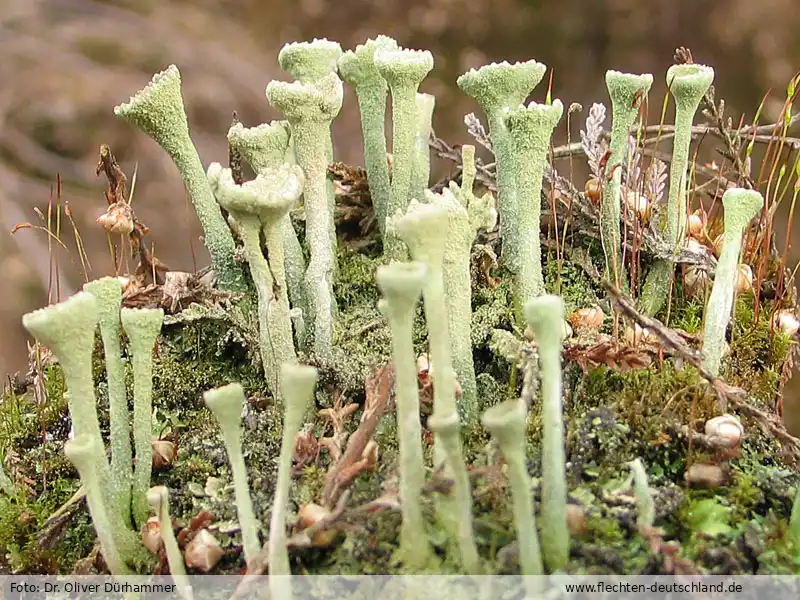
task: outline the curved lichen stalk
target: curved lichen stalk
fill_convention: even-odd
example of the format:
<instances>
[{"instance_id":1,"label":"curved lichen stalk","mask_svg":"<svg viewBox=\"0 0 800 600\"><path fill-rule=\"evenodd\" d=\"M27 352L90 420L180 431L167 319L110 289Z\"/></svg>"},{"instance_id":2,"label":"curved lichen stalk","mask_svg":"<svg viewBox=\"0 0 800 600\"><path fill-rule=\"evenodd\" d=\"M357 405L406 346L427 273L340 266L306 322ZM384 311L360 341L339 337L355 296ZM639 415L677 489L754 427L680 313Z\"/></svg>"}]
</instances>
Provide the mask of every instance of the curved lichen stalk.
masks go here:
<instances>
[{"instance_id":1,"label":"curved lichen stalk","mask_svg":"<svg viewBox=\"0 0 800 600\"><path fill-rule=\"evenodd\" d=\"M513 272L517 269L519 249L529 241L521 237L516 226L518 206L517 193L517 175L512 141L508 133L505 120L507 112L520 106L542 79L547 66L534 60L519 63L493 63L464 73L457 80L457 85L468 95L476 100L487 117L491 141L496 160L500 227L502 248L501 259L504 265Z\"/></svg>"},{"instance_id":2,"label":"curved lichen stalk","mask_svg":"<svg viewBox=\"0 0 800 600\"><path fill-rule=\"evenodd\" d=\"M695 64L681 64L670 67L667 72L666 81L676 103L675 132L670 170L666 225L665 231L667 240L676 252L684 245L686 230L687 200L686 195L688 184L687 179L692 123L699 104L713 82L714 70L707 66ZM647 277L641 298L642 311L649 315L655 315L660 311L669 295L670 280L674 271L674 263L662 260L655 263Z\"/></svg>"},{"instance_id":3,"label":"curved lichen stalk","mask_svg":"<svg viewBox=\"0 0 800 600\"><path fill-rule=\"evenodd\" d=\"M88 434L81 434L66 442L64 448L67 458L75 465L86 491L86 498L93 524L99 539L105 563L112 575L130 574L131 570L127 563L125 553L118 540L120 530L124 530L114 518L106 499L106 495L103 490L104 480L97 470L97 456L105 456L104 449L95 437ZM130 530L127 530L130 541L135 541Z\"/></svg>"},{"instance_id":4,"label":"curved lichen stalk","mask_svg":"<svg viewBox=\"0 0 800 600\"><path fill-rule=\"evenodd\" d=\"M416 142L417 106L416 97L419 86L433 67L433 55L428 51L423 51L404 49L382 49L376 51L374 58L377 69L388 84L392 98L392 157L391 195L387 209L387 215L392 216L399 211L403 211L409 206ZM387 229L384 241L384 255L389 259L402 260L407 254L399 240Z\"/></svg>"},{"instance_id":5,"label":"curved lichen stalk","mask_svg":"<svg viewBox=\"0 0 800 600\"><path fill-rule=\"evenodd\" d=\"M375 54L379 49L395 50L399 47L395 40L386 36L380 35L373 39L369 39L362 45L358 45L355 50L345 52L338 61L339 72L343 80L353 87L358 99L364 148L364 154L371 199L375 208L376 217L381 234L385 236L385 224L390 196L390 181L385 134L385 120L388 85L375 64Z\"/></svg>"},{"instance_id":6,"label":"curved lichen stalk","mask_svg":"<svg viewBox=\"0 0 800 600\"><path fill-rule=\"evenodd\" d=\"M336 74L331 74L312 84L289 83L273 81L267 87L266 94L271 104L285 114L291 126L297 162L303 171L305 180L304 197L304 207L306 218L306 238L311 253L305 276L307 295L313 339L313 349L316 357L325 362L332 359L334 308L332 282L336 259L330 241L335 232L332 215L327 207L326 185L327 179L326 141L330 136L330 124L341 109L343 97L342 83Z\"/></svg>"},{"instance_id":7,"label":"curved lichen stalk","mask_svg":"<svg viewBox=\"0 0 800 600\"><path fill-rule=\"evenodd\" d=\"M201 161L190 135L181 92L181 79L179 69L171 64L167 69L155 75L147 86L132 96L129 102L115 107L115 114L133 124L157 142L171 157L182 177L195 208L204 232L204 242L210 253L217 275L219 285L223 290L242 291L247 288L240 265L235 261L234 254L235 247L232 234L226 223L209 187Z\"/></svg>"},{"instance_id":8,"label":"curved lichen stalk","mask_svg":"<svg viewBox=\"0 0 800 600\"><path fill-rule=\"evenodd\" d=\"M605 276L621 289L625 286L625 268L622 262L622 246L620 226L621 200L621 181L630 131L653 81L653 76L649 74L636 75L612 71L606 72L606 83L612 104L612 130L609 148L610 153L603 175L602 187L603 191L600 217L603 247L606 265Z\"/></svg>"},{"instance_id":9,"label":"curved lichen stalk","mask_svg":"<svg viewBox=\"0 0 800 600\"><path fill-rule=\"evenodd\" d=\"M66 396L75 436L88 439L101 450L95 454L95 465L92 471L99 480L105 504L109 509L109 513L115 517L125 513L120 506L120 500L109 483L111 479L109 464L103 449L103 444L96 407L97 403L92 372L92 356L98 319L98 299L88 292L79 292L63 302L26 314L22 319L24 327L42 344L50 349L61 367L68 392Z\"/></svg>"},{"instance_id":10,"label":"curved lichen stalk","mask_svg":"<svg viewBox=\"0 0 800 600\"><path fill-rule=\"evenodd\" d=\"M515 210L514 236L518 236L518 246L514 252L516 267L513 271L513 292L516 314L520 317L525 304L530 298L542 295L545 291L542 270L540 236L542 182L549 148L554 130L563 113L563 106L560 100L555 99L552 104L538 104L534 102L508 111L505 122L513 145L514 163L517 169L516 190L518 205Z\"/></svg>"},{"instance_id":11,"label":"curved lichen stalk","mask_svg":"<svg viewBox=\"0 0 800 600\"><path fill-rule=\"evenodd\" d=\"M763 207L763 196L757 191L740 188L731 188L724 193L722 201L724 209L724 241L715 273L714 282L705 313L703 337L703 367L713 376L719 375L720 367L726 344L725 334L732 310L743 235L747 226Z\"/></svg>"}]
</instances>

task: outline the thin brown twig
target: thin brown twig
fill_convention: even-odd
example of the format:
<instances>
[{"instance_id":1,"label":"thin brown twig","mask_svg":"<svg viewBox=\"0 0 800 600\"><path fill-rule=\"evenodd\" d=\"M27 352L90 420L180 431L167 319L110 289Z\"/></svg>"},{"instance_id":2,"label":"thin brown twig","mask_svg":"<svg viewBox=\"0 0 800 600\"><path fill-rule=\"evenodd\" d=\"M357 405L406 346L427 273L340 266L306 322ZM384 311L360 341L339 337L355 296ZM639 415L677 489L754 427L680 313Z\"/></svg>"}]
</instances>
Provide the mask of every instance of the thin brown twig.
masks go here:
<instances>
[{"instance_id":1,"label":"thin brown twig","mask_svg":"<svg viewBox=\"0 0 800 600\"><path fill-rule=\"evenodd\" d=\"M715 377L702 366L702 357L701 353L688 347L680 338L677 333L664 325L656 319L645 316L638 312L632 302L628 299L610 282L604 280L600 282L614 303L624 315L656 335L670 352L695 367L698 372L710 385L719 400L721 410L727 411L729 406L756 421L763 430L783 444L785 451L800 464L800 440L789 433L777 415L772 415L758 409L747 402L745 390L729 385L719 378Z\"/></svg>"}]
</instances>

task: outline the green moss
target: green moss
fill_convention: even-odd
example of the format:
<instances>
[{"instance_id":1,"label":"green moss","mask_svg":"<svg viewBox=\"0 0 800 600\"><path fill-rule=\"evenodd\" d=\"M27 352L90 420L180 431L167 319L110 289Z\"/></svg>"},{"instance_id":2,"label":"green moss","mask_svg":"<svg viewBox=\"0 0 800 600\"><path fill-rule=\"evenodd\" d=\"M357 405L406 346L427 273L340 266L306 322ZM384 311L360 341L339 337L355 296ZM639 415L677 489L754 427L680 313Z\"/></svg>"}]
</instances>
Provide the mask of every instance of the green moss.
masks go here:
<instances>
[{"instance_id":1,"label":"green moss","mask_svg":"<svg viewBox=\"0 0 800 600\"><path fill-rule=\"evenodd\" d=\"M595 283L591 280L582 267L563 259L558 261L554 253L549 253L544 270L545 286L549 293L561 295L564 300L566 315L579 308L591 306L598 303L598 290Z\"/></svg>"},{"instance_id":2,"label":"green moss","mask_svg":"<svg viewBox=\"0 0 800 600\"><path fill-rule=\"evenodd\" d=\"M718 457L689 446L686 429L702 432L705 420L720 413L718 402L695 371L668 358L647 368L628 372L603 366L584 373L576 364L564 363L565 407L570 502L580 504L586 518L585 530L573 538L568 573L657 573L662 565L636 527L635 502L625 463L640 456L646 465L656 508L656 526L682 547L680 555L711 573L796 572L795 554L785 545L785 528L799 476L784 464L780 445L754 422L742 418L747 434L738 456ZM168 435L178 443L178 457L171 467L155 472L153 483L169 486L175 522L186 525L202 509L216 515L215 535L230 552L220 564L219 572L234 573L243 565L237 552L236 509L226 452L215 421L200 399L203 391L234 381L242 382L249 397L243 424L245 456L256 513L267 536L283 417L267 395L257 356L251 297L232 305L192 307L165 326L154 366L155 434ZM66 572L93 547L93 533L85 507L77 510L49 550L40 549L34 538L44 522L79 486L74 472L60 451L68 429L60 370L54 365L46 369L47 404L38 407L30 394L6 394L0 407L0 449L16 456L12 476L32 479L34 495L0 499L0 537L16 569ZM346 402L365 403L365 379L390 362L391 336L385 320L378 311L374 273L380 259L341 245L336 290L339 309L334 363L321 369L315 409L331 405L336 393ZM476 541L488 572L518 573L514 552L515 535L505 478L487 434L480 429L463 441L473 480ZM310 573L404 573L394 556L398 544L400 515L388 510L349 516L347 530L329 547L292 551L293 569ZM786 335L769 333L770 302L766 301L756 322L750 294L738 298L726 378L749 391L748 402L770 412L790 343ZM513 325L508 278L501 270L499 285L473 285L473 344L481 409L520 394L521 380L514 367L488 350L491 329L501 328L521 334ZM379 460L375 470L360 474L351 485L348 508L361 506L396 489L397 444L394 425L389 416L378 428ZM547 290L561 292L570 310L596 304L602 294L579 266L567 260L560 264L549 253L544 262ZM320 502L330 458L323 449L316 463L305 467L292 481L289 522L302 504ZM438 573L458 573L458 550L437 521L434 503L437 492L427 492L422 500L427 530L441 562ZM732 476L728 485L712 490L685 489L686 462L727 461ZM702 302L685 300L679 283L670 312L670 325L693 334L702 328ZM528 455L537 503L540 495L540 407L534 401L529 418ZM99 344L94 363L102 424L108 422L104 367ZM419 304L413 331L416 352L426 351L428 333ZM315 436L330 435L330 429L317 417L311 427ZM346 426L351 434L358 425L363 409L358 409Z\"/></svg>"}]
</instances>

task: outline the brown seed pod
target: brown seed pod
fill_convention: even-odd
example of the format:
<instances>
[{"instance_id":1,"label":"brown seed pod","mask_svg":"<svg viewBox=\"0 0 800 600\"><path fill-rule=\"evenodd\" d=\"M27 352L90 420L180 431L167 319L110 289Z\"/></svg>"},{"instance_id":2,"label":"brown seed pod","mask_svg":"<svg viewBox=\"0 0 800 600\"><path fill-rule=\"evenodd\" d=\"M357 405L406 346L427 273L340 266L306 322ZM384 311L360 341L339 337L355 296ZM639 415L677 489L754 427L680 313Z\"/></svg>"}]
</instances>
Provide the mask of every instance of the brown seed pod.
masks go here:
<instances>
[{"instance_id":1,"label":"brown seed pod","mask_svg":"<svg viewBox=\"0 0 800 600\"><path fill-rule=\"evenodd\" d=\"M693 463L685 473L685 481L691 486L711 489L723 486L727 483L728 477L725 471L720 465L708 463Z\"/></svg>"},{"instance_id":2,"label":"brown seed pod","mask_svg":"<svg viewBox=\"0 0 800 600\"><path fill-rule=\"evenodd\" d=\"M589 332L598 331L602 327L605 315L599 307L585 307L577 310L570 315L568 319L569 323L576 332Z\"/></svg>"},{"instance_id":3,"label":"brown seed pod","mask_svg":"<svg viewBox=\"0 0 800 600\"><path fill-rule=\"evenodd\" d=\"M207 572L214 568L224 553L224 551L215 537L206 529L200 529L189 543L184 551L185 566Z\"/></svg>"},{"instance_id":4,"label":"brown seed pod","mask_svg":"<svg viewBox=\"0 0 800 600\"><path fill-rule=\"evenodd\" d=\"M625 199L626 205L628 209L635 213L641 220L645 221L649 219L651 208L650 201L644 196L635 191L632 190L627 192Z\"/></svg>"},{"instance_id":5,"label":"brown seed pod","mask_svg":"<svg viewBox=\"0 0 800 600\"><path fill-rule=\"evenodd\" d=\"M595 178L591 178L586 181L585 187L585 194L588 199L595 205L599 205L601 199L602 191L602 187L599 181Z\"/></svg>"},{"instance_id":6,"label":"brown seed pod","mask_svg":"<svg viewBox=\"0 0 800 600\"><path fill-rule=\"evenodd\" d=\"M171 441L153 437L152 444L153 469L158 470L171 466L177 457L177 446Z\"/></svg>"},{"instance_id":7,"label":"brown seed pod","mask_svg":"<svg viewBox=\"0 0 800 600\"><path fill-rule=\"evenodd\" d=\"M141 540L143 545L153 554L158 554L162 544L162 540L159 521L157 517L152 516L146 522L141 534Z\"/></svg>"},{"instance_id":8,"label":"brown seed pod","mask_svg":"<svg viewBox=\"0 0 800 600\"><path fill-rule=\"evenodd\" d=\"M753 276L752 268L746 264L739 264L735 284L736 294L752 290Z\"/></svg>"},{"instance_id":9,"label":"brown seed pod","mask_svg":"<svg viewBox=\"0 0 800 600\"><path fill-rule=\"evenodd\" d=\"M773 317L773 327L785 333L790 336L795 336L800 330L800 321L794 311L788 309L784 309L776 313Z\"/></svg>"},{"instance_id":10,"label":"brown seed pod","mask_svg":"<svg viewBox=\"0 0 800 600\"><path fill-rule=\"evenodd\" d=\"M719 442L726 447L735 447L740 444L744 436L744 428L740 420L734 415L726 413L708 420L705 425L705 435Z\"/></svg>"},{"instance_id":11,"label":"brown seed pod","mask_svg":"<svg viewBox=\"0 0 800 600\"><path fill-rule=\"evenodd\" d=\"M110 205L105 213L96 218L96 222L104 228L109 233L127 235L133 231L134 227L133 211L128 203L122 202L117 202Z\"/></svg>"},{"instance_id":12,"label":"brown seed pod","mask_svg":"<svg viewBox=\"0 0 800 600\"><path fill-rule=\"evenodd\" d=\"M298 512L296 525L298 529L304 530L314 525L323 519L329 517L331 513L329 509L314 503L309 503L301 506ZM335 540L339 532L334 529L322 529L312 533L311 540L313 545L319 547L325 547L331 545Z\"/></svg>"}]
</instances>

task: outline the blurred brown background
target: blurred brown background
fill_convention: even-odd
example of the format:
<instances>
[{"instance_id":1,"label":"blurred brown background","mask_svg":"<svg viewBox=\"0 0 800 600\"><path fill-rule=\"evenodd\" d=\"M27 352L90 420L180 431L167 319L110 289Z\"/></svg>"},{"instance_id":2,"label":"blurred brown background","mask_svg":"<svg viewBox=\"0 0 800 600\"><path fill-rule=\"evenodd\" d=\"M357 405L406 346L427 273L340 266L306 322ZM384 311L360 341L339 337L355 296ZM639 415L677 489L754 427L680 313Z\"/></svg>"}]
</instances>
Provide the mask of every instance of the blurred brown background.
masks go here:
<instances>
[{"instance_id":1,"label":"blurred brown background","mask_svg":"<svg viewBox=\"0 0 800 600\"><path fill-rule=\"evenodd\" d=\"M25 368L26 354L20 315L46 303L50 265L47 234L29 229L10 234L13 224L26 221L42 225L33 208L45 210L57 173L91 261L92 278L114 272L105 234L93 221L104 210L103 181L94 176L99 144L109 143L129 177L138 162L134 209L150 228L156 254L174 269L193 270L192 243L200 266L207 262L195 216L188 211L180 178L166 155L154 143L115 118L111 109L145 84L153 73L174 62L182 70L184 95L193 137L205 163L227 160L225 136L234 108L248 126L278 117L265 102L264 89L270 78L286 78L277 65L277 52L284 43L328 36L349 49L380 32L393 36L404 46L432 50L437 65L422 89L437 96L436 132L451 143L467 141L462 115L477 108L454 86L455 78L465 70L495 60L539 59L555 69L554 94L566 103L606 101L603 73L609 68L654 73L657 84L652 93L651 120L657 120L664 91L663 75L676 45L690 46L696 60L716 67L718 96L728 100L728 114L750 121L765 91L775 88L763 111L762 122L778 117L787 82L800 67L800 15L795 0L549 0L405 0L401 3L371 0L224 0L0 0L0 275L3 279L0 297L0 375ZM342 113L334 124L337 159L363 165L357 104L349 90ZM60 291L62 298L78 288L83 278L70 223L65 222L63 239L70 252L60 251ZM577 135L582 116L573 117L573 135ZM797 396L797 384L786 396ZM794 248L793 266L800 256Z\"/></svg>"}]
</instances>

